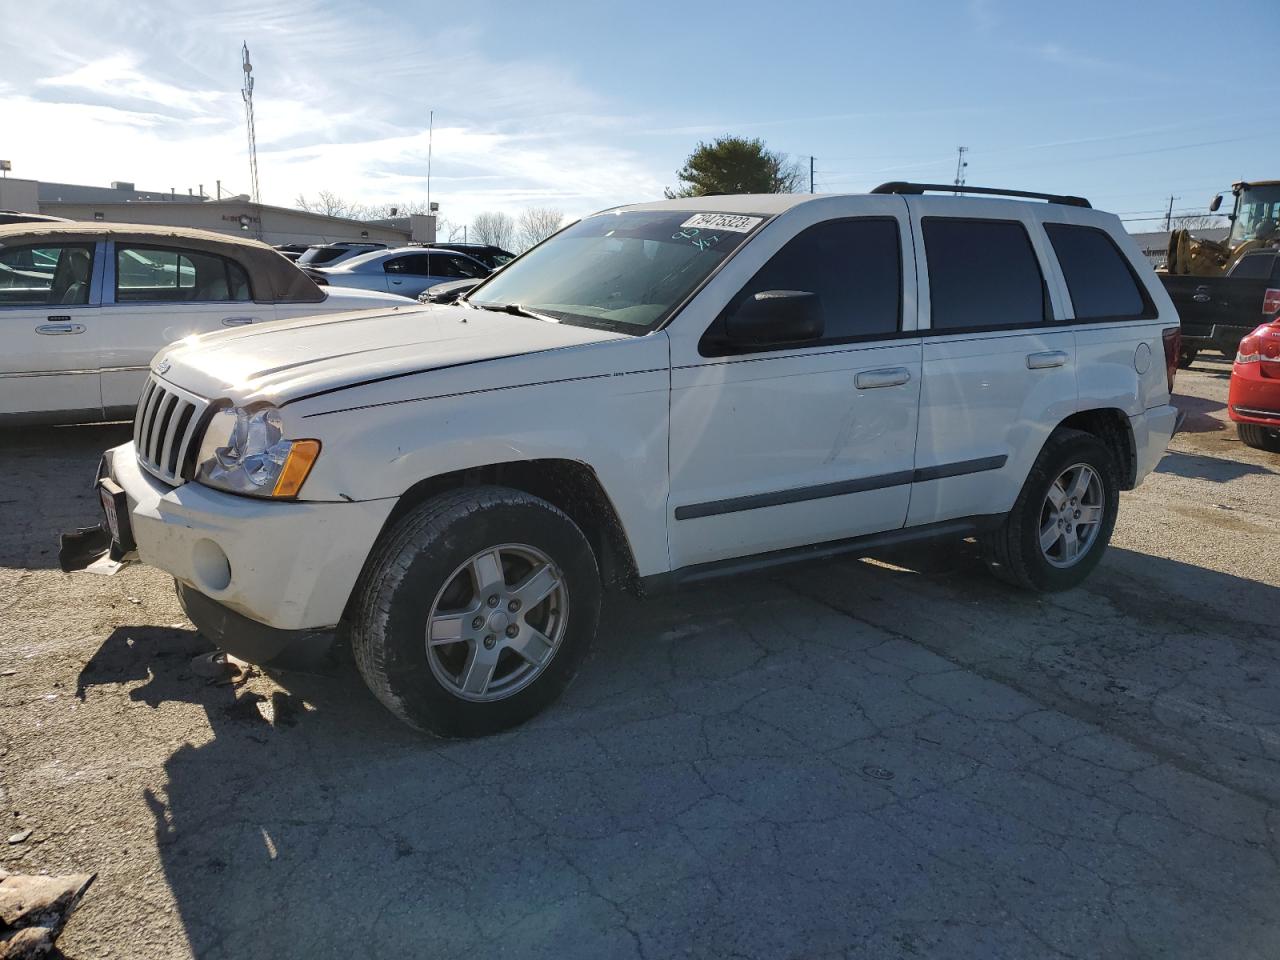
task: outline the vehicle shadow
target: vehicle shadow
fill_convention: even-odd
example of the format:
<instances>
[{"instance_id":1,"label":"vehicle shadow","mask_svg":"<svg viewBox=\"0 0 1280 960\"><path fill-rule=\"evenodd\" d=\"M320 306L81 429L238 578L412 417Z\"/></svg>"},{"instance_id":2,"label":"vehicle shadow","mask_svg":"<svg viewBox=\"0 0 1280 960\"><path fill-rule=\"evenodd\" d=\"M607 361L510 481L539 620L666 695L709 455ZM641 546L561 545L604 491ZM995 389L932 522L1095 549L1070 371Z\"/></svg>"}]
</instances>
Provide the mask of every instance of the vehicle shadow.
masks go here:
<instances>
[{"instance_id":1,"label":"vehicle shadow","mask_svg":"<svg viewBox=\"0 0 1280 960\"><path fill-rule=\"evenodd\" d=\"M1175 394L1172 399L1175 406L1186 415L1179 432L1190 433L1200 433L1226 430L1228 425L1222 420L1212 414L1226 409L1226 403L1200 397L1179 395Z\"/></svg>"},{"instance_id":2,"label":"vehicle shadow","mask_svg":"<svg viewBox=\"0 0 1280 960\"><path fill-rule=\"evenodd\" d=\"M893 955L922 930L968 929L967 915L1015 907L1037 940L1022 942L1013 927L987 930L1013 955L1036 955L1046 941L1123 954L1128 943L1166 943L1161 919L1173 905L1218 929L1230 917L1237 944L1266 933L1156 865L1122 902L1092 873L1043 856L1079 835L1108 850L1117 816L1135 797L1131 770L1175 756L1183 770L1156 812L1133 812L1156 850L1175 849L1183 828L1168 818L1187 788L1207 823L1243 823L1232 791L1200 792L1198 776L1234 782L1280 801L1278 765L1219 724L1172 724L1152 733L1144 692L1175 687L1177 670L1206 684L1205 645L1239 643L1217 696L1230 697L1235 682L1261 724L1280 701L1279 677L1237 636L1247 632L1229 610L1275 610L1276 589L1194 566L1114 549L1088 586L1049 601L1002 587L983 572L970 542L739 579L643 603L615 599L605 613L597 653L559 704L517 730L478 741L436 741L401 726L369 695L350 664L322 675L272 671L270 681L219 687L192 675L187 658L207 647L193 632L152 627L115 631L85 668L80 685L149 677L131 696L151 704L177 699L203 707L213 738L170 754L165 789L147 793L160 858L193 954L202 958L509 955L532 957L792 955L814 945L871 944L871 955ZM994 719L1006 712L1098 742L1085 796L1050 776L996 775L1044 760L1044 743ZM1217 890L1217 861L1242 871L1240 846L1197 857L1197 890ZM1045 639L1085 608L1099 633L1053 652ZM1030 897L1032 883L1067 884L1077 908L1063 913L1056 896ZM831 910L834 890L859 897L857 911ZM1215 640L1186 626L1210 619ZM1012 811L979 830L968 821ZM961 939L943 953L974 955Z\"/></svg>"},{"instance_id":3,"label":"vehicle shadow","mask_svg":"<svg viewBox=\"0 0 1280 960\"><path fill-rule=\"evenodd\" d=\"M1249 475L1277 475L1277 471L1262 465L1243 462L1201 454L1184 453L1180 451L1168 450L1153 472L1175 475L1186 478L1226 483Z\"/></svg>"},{"instance_id":4,"label":"vehicle shadow","mask_svg":"<svg viewBox=\"0 0 1280 960\"><path fill-rule=\"evenodd\" d=\"M101 522L101 509L93 485L95 470L103 451L131 439L131 424L125 423L95 425L30 427L0 429L0 477L23 476L22 486L0 485L0 567L31 569L57 568L58 564L58 539L61 532Z\"/></svg>"}]
</instances>

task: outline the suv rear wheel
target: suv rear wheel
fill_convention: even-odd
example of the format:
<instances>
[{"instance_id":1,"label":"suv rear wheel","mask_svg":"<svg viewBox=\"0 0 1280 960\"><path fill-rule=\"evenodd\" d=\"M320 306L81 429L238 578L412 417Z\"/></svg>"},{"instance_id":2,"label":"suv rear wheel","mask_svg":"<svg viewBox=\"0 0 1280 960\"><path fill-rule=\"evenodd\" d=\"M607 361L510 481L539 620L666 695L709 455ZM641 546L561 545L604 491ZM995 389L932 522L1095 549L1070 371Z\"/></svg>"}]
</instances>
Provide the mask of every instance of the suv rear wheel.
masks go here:
<instances>
[{"instance_id":1,"label":"suv rear wheel","mask_svg":"<svg viewBox=\"0 0 1280 960\"><path fill-rule=\"evenodd\" d=\"M1248 446L1270 452L1280 452L1280 430L1257 424L1236 423L1239 439Z\"/></svg>"},{"instance_id":2,"label":"suv rear wheel","mask_svg":"<svg viewBox=\"0 0 1280 960\"><path fill-rule=\"evenodd\" d=\"M1068 589L1081 583L1099 562L1112 534L1119 505L1118 471L1110 449L1094 435L1073 429L1059 429L1051 435L1036 461L1012 510L999 528L982 541L984 557L990 570L999 578L1028 590L1053 591Z\"/></svg>"},{"instance_id":3,"label":"suv rear wheel","mask_svg":"<svg viewBox=\"0 0 1280 960\"><path fill-rule=\"evenodd\" d=\"M407 512L377 549L359 587L351 643L360 672L376 697L402 721L442 737L478 737L519 724L549 705L572 680L594 641L602 590L596 560L587 539L570 518L552 504L524 492L500 487L477 487L445 493Z\"/></svg>"}]
</instances>

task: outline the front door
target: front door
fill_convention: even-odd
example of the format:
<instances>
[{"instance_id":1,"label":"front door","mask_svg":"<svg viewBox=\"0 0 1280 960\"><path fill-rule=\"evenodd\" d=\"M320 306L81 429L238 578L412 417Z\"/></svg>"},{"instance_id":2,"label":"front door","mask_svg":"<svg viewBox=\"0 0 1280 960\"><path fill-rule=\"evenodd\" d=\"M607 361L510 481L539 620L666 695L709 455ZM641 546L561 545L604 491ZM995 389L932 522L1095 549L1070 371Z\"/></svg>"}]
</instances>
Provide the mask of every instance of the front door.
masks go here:
<instances>
[{"instance_id":1,"label":"front door","mask_svg":"<svg viewBox=\"0 0 1280 960\"><path fill-rule=\"evenodd\" d=\"M101 254L101 244L49 242L0 250L0 424L9 419L99 420L102 412L97 356L100 309L97 304L99 290L94 281Z\"/></svg>"},{"instance_id":2,"label":"front door","mask_svg":"<svg viewBox=\"0 0 1280 960\"><path fill-rule=\"evenodd\" d=\"M100 356L103 406L111 416L132 417L153 356L168 344L189 336L274 319L275 315L272 305L254 302L246 272L233 261L204 252L162 245L114 243L105 277L107 293L103 305L103 334Z\"/></svg>"},{"instance_id":3,"label":"front door","mask_svg":"<svg viewBox=\"0 0 1280 960\"><path fill-rule=\"evenodd\" d=\"M912 475L922 347L915 335L914 265L905 205L900 198L859 198L861 216L829 220L830 203L816 202L808 226L800 216L790 237L772 239L766 231L746 249L764 250L768 258L731 300L700 339L696 356L682 357L679 341L673 337L670 462L669 548L674 569L898 528L906 521ZM755 349L719 340L723 319L748 297L770 289L817 293L824 318L823 337L799 347Z\"/></svg>"}]
</instances>

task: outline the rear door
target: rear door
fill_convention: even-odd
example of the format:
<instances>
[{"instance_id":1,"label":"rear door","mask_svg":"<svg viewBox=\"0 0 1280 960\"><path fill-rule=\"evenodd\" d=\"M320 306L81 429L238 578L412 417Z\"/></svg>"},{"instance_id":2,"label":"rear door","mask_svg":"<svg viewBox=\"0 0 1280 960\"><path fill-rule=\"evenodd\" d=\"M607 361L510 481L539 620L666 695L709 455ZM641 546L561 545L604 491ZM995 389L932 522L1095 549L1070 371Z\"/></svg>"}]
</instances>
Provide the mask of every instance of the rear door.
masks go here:
<instances>
[{"instance_id":1,"label":"rear door","mask_svg":"<svg viewBox=\"0 0 1280 960\"><path fill-rule=\"evenodd\" d=\"M109 415L130 416L144 384L151 359L163 346L188 336L274 319L273 306L254 302L248 276L236 262L208 253L174 246L112 242L105 278L106 294L103 304L103 333L99 353L103 405Z\"/></svg>"},{"instance_id":2,"label":"rear door","mask_svg":"<svg viewBox=\"0 0 1280 960\"><path fill-rule=\"evenodd\" d=\"M59 419L98 420L102 413L97 348L101 336L100 317L102 243L45 243L0 249L0 423L7 417L34 417L41 420L57 413Z\"/></svg>"},{"instance_id":3,"label":"rear door","mask_svg":"<svg viewBox=\"0 0 1280 960\"><path fill-rule=\"evenodd\" d=\"M1051 429L1077 408L1075 341L1071 330L1052 325L1064 316L1056 283L1049 283L1042 231L1023 203L931 196L908 198L922 262L918 274L924 342L920 416L908 526L1008 512Z\"/></svg>"},{"instance_id":4,"label":"rear door","mask_svg":"<svg viewBox=\"0 0 1280 960\"><path fill-rule=\"evenodd\" d=\"M420 252L389 258L384 265L388 292L407 297L416 298L418 294L437 283L460 278L457 272L450 273L449 254Z\"/></svg>"}]
</instances>

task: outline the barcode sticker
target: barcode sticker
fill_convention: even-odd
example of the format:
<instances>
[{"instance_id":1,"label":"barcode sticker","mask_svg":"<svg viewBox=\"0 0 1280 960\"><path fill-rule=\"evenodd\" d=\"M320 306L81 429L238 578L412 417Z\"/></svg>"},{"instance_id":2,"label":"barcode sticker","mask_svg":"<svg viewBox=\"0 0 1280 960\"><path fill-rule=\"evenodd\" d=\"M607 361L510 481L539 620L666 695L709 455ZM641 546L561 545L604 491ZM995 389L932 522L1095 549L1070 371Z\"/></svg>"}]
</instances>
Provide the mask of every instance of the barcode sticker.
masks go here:
<instances>
[{"instance_id":1,"label":"barcode sticker","mask_svg":"<svg viewBox=\"0 0 1280 960\"><path fill-rule=\"evenodd\" d=\"M745 233L749 232L762 222L763 218L754 216L716 213L701 213L693 216L681 224L681 229L703 229Z\"/></svg>"}]
</instances>

